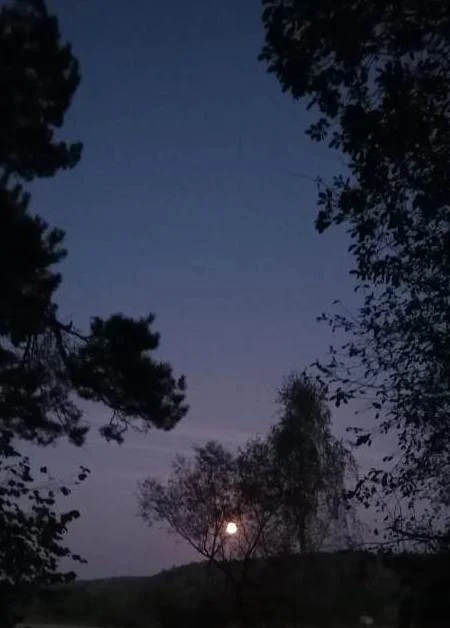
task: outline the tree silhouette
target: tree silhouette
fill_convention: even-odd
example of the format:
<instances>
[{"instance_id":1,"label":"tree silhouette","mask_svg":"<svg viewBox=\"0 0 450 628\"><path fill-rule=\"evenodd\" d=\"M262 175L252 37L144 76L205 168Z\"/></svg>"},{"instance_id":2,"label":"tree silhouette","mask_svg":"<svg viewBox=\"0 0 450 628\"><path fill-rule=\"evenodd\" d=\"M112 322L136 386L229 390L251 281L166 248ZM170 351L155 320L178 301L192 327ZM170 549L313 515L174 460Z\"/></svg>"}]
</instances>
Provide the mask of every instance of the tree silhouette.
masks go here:
<instances>
[{"instance_id":1,"label":"tree silhouette","mask_svg":"<svg viewBox=\"0 0 450 628\"><path fill-rule=\"evenodd\" d=\"M162 522L169 530L182 538L212 565L222 572L233 591L238 619L245 625L249 620L247 596L254 559L276 554L284 543L284 530L280 530L280 502L267 500L268 490L263 480L265 469L258 444L252 443L246 448L234 455L215 442L209 442L203 447L195 448L193 460L178 456L172 466L172 473L166 483L150 477L140 485L139 500L140 514L149 527ZM227 525L230 521L236 524L236 533L232 535L227 534Z\"/></svg>"},{"instance_id":2,"label":"tree silhouette","mask_svg":"<svg viewBox=\"0 0 450 628\"><path fill-rule=\"evenodd\" d=\"M357 523L351 504L346 499L348 484L357 477L356 463L351 453L331 432L331 413L326 402L326 389L311 378L306 372L288 377L278 392L279 421L271 430L268 441L277 484L283 506L283 518L295 529L296 549L300 552L310 552L322 549L325 543L335 548L347 548L349 543L356 541Z\"/></svg>"},{"instance_id":3,"label":"tree silhouette","mask_svg":"<svg viewBox=\"0 0 450 628\"><path fill-rule=\"evenodd\" d=\"M44 176L53 176L60 168L72 168L80 160L81 144L57 141L54 136L56 130L62 127L65 116L80 81L79 67L70 45L61 42L57 18L49 15L42 0L17 0L10 4L2 6L0 13L0 85L1 89L0 152L0 164L5 176L16 175L26 180Z\"/></svg>"},{"instance_id":4,"label":"tree silhouette","mask_svg":"<svg viewBox=\"0 0 450 628\"><path fill-rule=\"evenodd\" d=\"M62 277L54 268L65 256L63 231L50 228L42 218L29 212L29 197L18 180L53 175L60 168L74 167L79 157L81 145L55 141L55 131L62 123L79 80L78 65L69 46L61 44L57 19L48 14L42 1L23 0L2 8L0 16L0 45L6 53L1 56L0 77L6 82L2 94L2 147L0 155L1 187L0 261L2 298L0 308L0 371L2 390L1 442L4 452L15 435L44 445L65 434L76 444L82 441L88 429L80 422L82 414L73 401L73 392L85 399L101 402L113 411L111 423L101 429L106 437L120 439L123 429L131 422L140 421L143 427L172 428L185 414L183 378L174 379L170 365L153 359L150 354L159 346L159 335L151 330L152 314L135 321L117 313L106 320L94 317L88 332L82 332L72 323L59 320L55 296Z\"/></svg>"},{"instance_id":5,"label":"tree silhouette","mask_svg":"<svg viewBox=\"0 0 450 628\"><path fill-rule=\"evenodd\" d=\"M81 556L71 551L64 543L64 536L70 523L79 517L79 512L73 509L62 514L56 506L58 497L71 495L71 489L51 478L46 467L41 467L38 471L39 483L35 478L29 457L19 457L14 461L0 460L0 618L4 627L12 626L23 616L24 606L40 586L71 581L76 576L73 571L61 572L58 568L59 561L64 558L79 563L86 562ZM80 467L77 480L73 483L79 484L86 479L89 472L85 467Z\"/></svg>"},{"instance_id":6,"label":"tree silhouette","mask_svg":"<svg viewBox=\"0 0 450 628\"><path fill-rule=\"evenodd\" d=\"M159 347L159 335L152 330L153 314L136 320L117 313L105 320L94 316L88 330L80 330L73 321L60 320L56 297L62 278L56 267L66 255L63 231L49 226L41 216L30 212L30 195L23 185L37 177L51 177L59 170L74 167L80 158L81 144L62 141L56 137L80 80L78 63L69 46L61 41L57 18L49 14L43 0L17 0L2 6L0 13L0 523L3 535L0 544L0 568L1 624L7 625L11 598L4 592L29 593L33 585L56 580L58 560L71 554L62 544L63 532L76 513L58 514L52 497L34 492L29 462L20 452L22 441L45 446L65 437L78 446L84 442L89 426L77 401L83 399L101 403L111 411L110 421L99 429L105 438L120 441L128 427L171 429L186 414L184 378L174 378L170 364L154 359L153 352Z\"/></svg>"},{"instance_id":7,"label":"tree silhouette","mask_svg":"<svg viewBox=\"0 0 450 628\"><path fill-rule=\"evenodd\" d=\"M320 365L324 376L333 387L336 404L360 397L367 399L378 421L374 430L357 430L357 445L370 444L374 433L388 434L398 442L388 467L376 468L358 488L362 500L373 502L374 493L380 496L380 509L393 496L401 500L409 511L402 520L396 518L388 525L395 536L445 541L448 520L450 469L450 388L450 312L449 301L450 257L450 182L448 165L450 154L450 14L443 2L404 2L399 5L369 1L348 2L263 0L266 40L260 57L294 99L306 98L309 107L318 114L307 132L313 140L324 142L344 155L348 173L336 176L330 184L319 181L319 209L316 225L320 233L332 225L344 224L350 237L356 287L362 295L362 306L354 317L342 314L325 318L333 328L348 333L348 341L339 349L333 348L329 363Z\"/></svg>"},{"instance_id":8,"label":"tree silhouette","mask_svg":"<svg viewBox=\"0 0 450 628\"><path fill-rule=\"evenodd\" d=\"M250 441L234 454L215 442L194 449L194 458L177 457L172 466L172 474L164 481L149 477L140 486L139 499L140 515L149 526L160 523L189 543L198 553L223 572L234 592L238 618L244 623L249 621L248 597L250 591L260 586L275 563L271 559L322 549L326 540L338 546L348 542L350 510L345 497L347 470L354 468L351 456L330 432L330 415L324 401L323 390L304 374L290 377L280 391L281 419L270 431L267 437ZM236 533L231 535L226 532L229 521L236 524ZM262 563L256 558L269 559ZM335 533L338 529L340 538Z\"/></svg>"}]
</instances>

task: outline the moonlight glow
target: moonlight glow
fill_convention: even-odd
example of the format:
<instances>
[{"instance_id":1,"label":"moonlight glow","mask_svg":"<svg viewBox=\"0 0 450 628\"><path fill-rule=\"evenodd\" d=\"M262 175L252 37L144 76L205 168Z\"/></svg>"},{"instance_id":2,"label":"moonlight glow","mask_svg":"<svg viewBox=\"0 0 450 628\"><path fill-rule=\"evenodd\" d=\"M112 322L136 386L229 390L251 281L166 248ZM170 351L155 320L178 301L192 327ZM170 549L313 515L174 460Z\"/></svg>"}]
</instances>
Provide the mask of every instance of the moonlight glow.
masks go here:
<instances>
[{"instance_id":1,"label":"moonlight glow","mask_svg":"<svg viewBox=\"0 0 450 628\"><path fill-rule=\"evenodd\" d=\"M237 530L237 526L236 523L232 522L229 522L226 526L226 532L228 535L232 535L236 534Z\"/></svg>"}]
</instances>

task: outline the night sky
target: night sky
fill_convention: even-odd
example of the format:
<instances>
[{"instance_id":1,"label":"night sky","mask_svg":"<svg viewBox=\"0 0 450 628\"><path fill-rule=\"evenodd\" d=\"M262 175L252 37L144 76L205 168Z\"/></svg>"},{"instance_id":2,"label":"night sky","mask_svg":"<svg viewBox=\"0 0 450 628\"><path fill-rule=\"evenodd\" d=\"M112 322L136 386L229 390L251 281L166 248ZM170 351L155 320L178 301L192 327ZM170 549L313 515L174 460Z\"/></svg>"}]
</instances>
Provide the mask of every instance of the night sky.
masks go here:
<instances>
[{"instance_id":1,"label":"night sky","mask_svg":"<svg viewBox=\"0 0 450 628\"><path fill-rule=\"evenodd\" d=\"M69 543L90 561L78 572L84 577L148 574L195 558L189 549L161 530L148 531L136 515L136 484L148 474L163 476L176 452L189 453L192 444L215 438L233 447L266 430L274 418L276 388L292 369L300 370L325 353L331 340L328 329L314 320L339 297L351 306L353 300L345 233L335 230L320 236L314 231L316 189L312 179L318 175L328 178L343 167L339 155L313 143L303 134L308 121L304 105L293 103L257 58L263 39L260 0L210 0L159 2L136 0L128 4L114 0L56 0L48 5L58 13L64 38L71 42L81 64L82 82L63 131L65 137L85 143L82 161L75 170L33 185L33 208L51 223L66 230L69 256L63 265L64 283L60 293L61 314L84 327L92 316L121 311L129 315L157 314L155 328L162 333L161 356L187 377L190 413L172 433L131 434L123 446L105 444L95 432L82 450L64 444L36 452L36 462L45 460L57 477L70 477L81 463L93 470L90 479L73 494L68 507L79 507L83 515L70 532ZM336 415L335 430L339 435L352 418L344 411ZM99 407L87 407L88 417L95 425L106 415Z\"/></svg>"}]
</instances>

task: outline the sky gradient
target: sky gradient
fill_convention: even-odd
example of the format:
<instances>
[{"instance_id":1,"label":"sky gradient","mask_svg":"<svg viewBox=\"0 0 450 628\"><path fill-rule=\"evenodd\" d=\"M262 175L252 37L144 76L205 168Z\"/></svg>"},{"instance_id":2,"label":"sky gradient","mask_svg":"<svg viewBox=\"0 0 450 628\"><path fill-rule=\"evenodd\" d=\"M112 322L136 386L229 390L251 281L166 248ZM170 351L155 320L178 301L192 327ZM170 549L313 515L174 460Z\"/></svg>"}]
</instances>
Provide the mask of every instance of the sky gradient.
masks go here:
<instances>
[{"instance_id":1,"label":"sky gradient","mask_svg":"<svg viewBox=\"0 0 450 628\"><path fill-rule=\"evenodd\" d=\"M170 3L135 0L130 5L112 0L48 2L58 15L64 38L72 43L81 64L82 81L62 135L84 143L83 159L75 170L33 185L32 207L51 223L67 231L68 258L63 264L64 282L60 292L61 313L83 327L91 316L121 311L129 315L157 314L155 327L162 335L160 355L187 377L190 413L173 432L166 434L131 435L122 447L106 444L94 433L82 451L64 444L35 453L37 461L45 460L56 476L69 476L80 463L92 468L91 478L74 493L72 502L83 514L69 534L70 545L90 561L78 572L84 577L148 574L195 558L189 549L159 529L149 532L136 516L136 486L148 474L163 476L176 452L189 453L192 444L215 438L233 447L267 428L274 418L276 388L292 369L300 370L325 353L331 341L329 330L314 319L340 297L350 306L354 302L345 233L335 230L320 236L314 230L316 199L315 176L330 177L343 167L339 155L312 143L303 133L309 121L303 104L294 104L257 59L263 38L260 1L174 0ZM336 415L335 430L339 435L352 418L343 411ZM89 406L86 412L93 423L100 422L103 410Z\"/></svg>"}]
</instances>

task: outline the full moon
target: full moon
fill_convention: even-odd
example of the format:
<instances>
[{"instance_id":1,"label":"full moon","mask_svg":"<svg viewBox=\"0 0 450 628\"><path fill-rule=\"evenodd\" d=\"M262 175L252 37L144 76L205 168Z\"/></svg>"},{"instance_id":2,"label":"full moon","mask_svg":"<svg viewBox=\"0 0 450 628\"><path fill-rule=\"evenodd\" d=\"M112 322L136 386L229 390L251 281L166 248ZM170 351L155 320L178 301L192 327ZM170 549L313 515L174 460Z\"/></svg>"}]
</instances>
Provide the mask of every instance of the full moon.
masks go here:
<instances>
[{"instance_id":1,"label":"full moon","mask_svg":"<svg viewBox=\"0 0 450 628\"><path fill-rule=\"evenodd\" d=\"M237 530L237 526L236 523L232 522L229 522L226 526L226 532L228 535L232 535L236 534Z\"/></svg>"}]
</instances>

